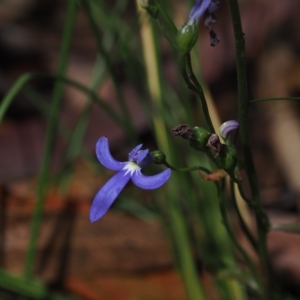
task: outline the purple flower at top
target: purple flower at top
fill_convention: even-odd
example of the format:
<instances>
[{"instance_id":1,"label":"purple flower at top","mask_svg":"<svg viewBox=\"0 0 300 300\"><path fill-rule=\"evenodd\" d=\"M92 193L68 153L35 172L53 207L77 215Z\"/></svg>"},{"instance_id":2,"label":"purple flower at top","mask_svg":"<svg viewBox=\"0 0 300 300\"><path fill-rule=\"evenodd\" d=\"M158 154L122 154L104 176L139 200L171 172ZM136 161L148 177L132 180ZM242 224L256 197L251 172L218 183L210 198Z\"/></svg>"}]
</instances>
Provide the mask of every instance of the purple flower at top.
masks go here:
<instances>
[{"instance_id":1,"label":"purple flower at top","mask_svg":"<svg viewBox=\"0 0 300 300\"><path fill-rule=\"evenodd\" d=\"M204 23L207 28L208 28L210 36L211 42L211 46L216 46L220 40L216 33L213 30L210 25L211 23L215 23L217 19L216 18L214 14L214 13L219 7L219 1L217 0L196 0L195 4L191 10L190 13L189 18L188 25L192 25L193 23L197 23L204 13L206 15Z\"/></svg>"},{"instance_id":2,"label":"purple flower at top","mask_svg":"<svg viewBox=\"0 0 300 300\"><path fill-rule=\"evenodd\" d=\"M100 163L107 168L114 171L118 171L97 193L93 201L90 212L90 221L94 222L101 218L107 211L122 190L131 178L135 185L143 189L149 190L158 188L164 184L169 179L172 171L168 169L158 174L153 176L146 176L141 173L141 169L153 162L153 158L152 154L148 152L148 149L144 150L140 150L143 144L137 146L129 153L127 162L120 162L115 160L111 155L108 144L107 138L101 136L96 145L96 155Z\"/></svg>"}]
</instances>

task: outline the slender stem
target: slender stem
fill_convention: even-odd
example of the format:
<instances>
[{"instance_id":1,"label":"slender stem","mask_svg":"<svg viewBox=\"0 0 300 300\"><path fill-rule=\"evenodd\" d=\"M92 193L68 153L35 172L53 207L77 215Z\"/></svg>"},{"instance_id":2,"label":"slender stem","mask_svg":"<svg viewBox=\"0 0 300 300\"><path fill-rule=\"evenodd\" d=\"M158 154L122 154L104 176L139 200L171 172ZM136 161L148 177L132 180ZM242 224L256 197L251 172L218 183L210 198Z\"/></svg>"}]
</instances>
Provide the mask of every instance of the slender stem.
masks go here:
<instances>
[{"instance_id":1,"label":"slender stem","mask_svg":"<svg viewBox=\"0 0 300 300\"><path fill-rule=\"evenodd\" d=\"M237 73L238 89L238 108L240 128L239 131L240 133L241 143L244 155L245 167L250 185L254 204L254 210L256 219L258 239L258 244L261 264L266 283L264 286L264 299L269 300L272 298L271 293L271 275L267 252L266 237L269 227L268 217L262 207L259 190L258 182L251 151L247 117L249 103L248 99L247 82L246 60L245 43L245 36L242 30L238 0L228 0L232 21L235 40L236 52Z\"/></svg>"},{"instance_id":2,"label":"slender stem","mask_svg":"<svg viewBox=\"0 0 300 300\"><path fill-rule=\"evenodd\" d=\"M191 56L189 52L186 57L187 69L190 77L192 81L196 87L198 91L198 94L201 100L201 102L203 113L206 119L207 125L208 123L209 130L213 133L215 132L214 128L210 115L207 103L205 96L204 91L202 87L194 73L193 70L191 62Z\"/></svg>"},{"instance_id":3,"label":"slender stem","mask_svg":"<svg viewBox=\"0 0 300 300\"><path fill-rule=\"evenodd\" d=\"M0 124L8 108L16 96L28 82L30 82L32 79L39 78L51 79L57 82L61 81L85 93L97 104L109 115L116 124L126 130L125 122L111 107L111 106L98 96L97 93L92 90L84 85L70 78L59 75L55 75L47 73L26 73L19 77L17 80L4 97L1 104L0 109Z\"/></svg>"},{"instance_id":4,"label":"slender stem","mask_svg":"<svg viewBox=\"0 0 300 300\"><path fill-rule=\"evenodd\" d=\"M55 85L53 95L53 100L50 112L50 118L47 130L45 148L37 188L37 202L33 214L30 232L30 238L25 260L24 271L24 276L28 278L32 276L37 249L37 243L42 214L44 195L50 168L51 155L52 153L57 128L59 113L62 101L63 86L62 82L57 82ZM77 0L69 0L67 8L66 21L64 31L63 38L59 60L57 74L62 75L66 72L67 65L70 47L71 45L73 28L75 23Z\"/></svg>"},{"instance_id":5,"label":"slender stem","mask_svg":"<svg viewBox=\"0 0 300 300\"><path fill-rule=\"evenodd\" d=\"M250 104L254 104L254 103L270 101L284 100L288 100L299 101L300 99L300 97L271 97L269 98L264 98L254 99L250 101Z\"/></svg>"},{"instance_id":6,"label":"slender stem","mask_svg":"<svg viewBox=\"0 0 300 300\"><path fill-rule=\"evenodd\" d=\"M165 21L171 29L173 34L176 35L177 35L177 29L172 20L170 17L161 6L159 1L155 1L156 7L157 7L159 12L162 16Z\"/></svg>"},{"instance_id":7,"label":"slender stem","mask_svg":"<svg viewBox=\"0 0 300 300\"><path fill-rule=\"evenodd\" d=\"M207 173L210 173L210 171L206 168L200 166L186 167L180 168L171 166L168 162L165 161L164 165L174 171L185 172L189 172L194 171L201 170Z\"/></svg>"},{"instance_id":8,"label":"slender stem","mask_svg":"<svg viewBox=\"0 0 300 300\"><path fill-rule=\"evenodd\" d=\"M258 248L257 243L257 242L250 231L249 230L247 225L242 215L238 206L237 200L234 193L234 182L232 181L230 181L231 191L233 198L234 207L237 213L238 218L242 229L256 252Z\"/></svg>"},{"instance_id":9,"label":"slender stem","mask_svg":"<svg viewBox=\"0 0 300 300\"><path fill-rule=\"evenodd\" d=\"M227 232L233 244L243 257L245 261L248 266L250 271L259 287L261 290L261 285L259 280L258 277L256 269L252 261L245 250L244 249L237 240L235 235L231 227L231 226L226 209L226 205L225 200L224 193L223 191L219 201L220 209L225 227L226 227ZM224 189L221 190L224 191Z\"/></svg>"},{"instance_id":10,"label":"slender stem","mask_svg":"<svg viewBox=\"0 0 300 300\"><path fill-rule=\"evenodd\" d=\"M278 230L285 231L289 232L300 233L300 223L296 223L294 224L272 224L271 226L271 230Z\"/></svg>"},{"instance_id":11,"label":"slender stem","mask_svg":"<svg viewBox=\"0 0 300 300\"><path fill-rule=\"evenodd\" d=\"M169 145L165 122L162 114L163 108L163 102L162 75L159 67L160 63L157 50L156 41L153 30L152 25L146 12L142 10L138 7L141 17L141 34L144 58L146 67L148 85L150 94L156 109L153 113L153 123L157 141L159 148L164 149L166 156L172 158L172 150ZM178 195L176 195L176 191L169 188L167 192L168 217L170 221L172 233L179 260L179 265L188 295L189 300L201 300L205 299L203 290L198 278L197 270L194 263L194 259L192 253L189 243L187 226L181 210L177 203Z\"/></svg>"},{"instance_id":12,"label":"slender stem","mask_svg":"<svg viewBox=\"0 0 300 300\"><path fill-rule=\"evenodd\" d=\"M190 54L184 55L186 56L181 57L181 69L183 77L189 89L193 91L199 96L203 113L205 120L206 123L210 132L213 133L215 132L209 112L207 102L205 98L204 92L193 71L191 63L191 59Z\"/></svg>"},{"instance_id":13,"label":"slender stem","mask_svg":"<svg viewBox=\"0 0 300 300\"><path fill-rule=\"evenodd\" d=\"M89 1L85 0L81 2L86 12L87 17L94 35L97 45L99 53L102 55L108 71L112 79L117 97L118 102L123 113L125 121L125 125L129 133L129 137L135 144L136 140L136 132L133 125L131 116L125 101L122 91L121 91L116 72L111 61L111 57L104 47L102 39L99 33L98 27L93 17L92 10Z\"/></svg>"}]
</instances>

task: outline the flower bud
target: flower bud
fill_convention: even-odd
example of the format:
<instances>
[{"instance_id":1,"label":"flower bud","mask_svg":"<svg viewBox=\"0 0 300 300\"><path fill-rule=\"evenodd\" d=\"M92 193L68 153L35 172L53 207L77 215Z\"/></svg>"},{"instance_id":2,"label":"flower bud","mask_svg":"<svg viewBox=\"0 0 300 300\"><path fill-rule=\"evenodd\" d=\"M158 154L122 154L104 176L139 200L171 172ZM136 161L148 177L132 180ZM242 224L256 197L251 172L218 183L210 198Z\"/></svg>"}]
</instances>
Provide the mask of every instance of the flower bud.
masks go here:
<instances>
[{"instance_id":1,"label":"flower bud","mask_svg":"<svg viewBox=\"0 0 300 300\"><path fill-rule=\"evenodd\" d=\"M234 145L226 145L222 144L222 148L218 157L216 157L216 159L218 163L223 169L229 173L233 173L234 170L236 165L237 159L237 153L236 149Z\"/></svg>"},{"instance_id":2,"label":"flower bud","mask_svg":"<svg viewBox=\"0 0 300 300\"><path fill-rule=\"evenodd\" d=\"M178 31L177 36L177 43L179 52L183 55L184 55L190 52L193 47L196 43L198 38L198 29L197 22L188 22L182 26Z\"/></svg>"},{"instance_id":3,"label":"flower bud","mask_svg":"<svg viewBox=\"0 0 300 300\"><path fill-rule=\"evenodd\" d=\"M212 134L205 129L206 128L200 127L194 127L192 130L190 141L190 146L195 149L198 150L204 150L211 135Z\"/></svg>"},{"instance_id":4,"label":"flower bud","mask_svg":"<svg viewBox=\"0 0 300 300\"><path fill-rule=\"evenodd\" d=\"M166 156L163 152L159 150L154 150L156 151L151 152L153 158L153 162L156 164L164 164L166 161Z\"/></svg>"}]
</instances>

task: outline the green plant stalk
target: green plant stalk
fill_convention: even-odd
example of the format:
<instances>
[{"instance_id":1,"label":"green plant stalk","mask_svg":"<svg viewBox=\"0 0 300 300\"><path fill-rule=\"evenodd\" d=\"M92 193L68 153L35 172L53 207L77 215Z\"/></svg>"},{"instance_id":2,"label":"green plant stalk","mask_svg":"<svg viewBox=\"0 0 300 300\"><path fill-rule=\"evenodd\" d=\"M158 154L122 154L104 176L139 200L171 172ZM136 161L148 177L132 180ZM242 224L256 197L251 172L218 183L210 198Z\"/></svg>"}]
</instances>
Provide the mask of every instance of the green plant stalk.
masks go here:
<instances>
[{"instance_id":1,"label":"green plant stalk","mask_svg":"<svg viewBox=\"0 0 300 300\"><path fill-rule=\"evenodd\" d=\"M33 78L33 77L32 73L28 73L23 75L17 79L9 90L3 98L1 103L0 110L0 124L5 114L8 108L11 104L15 97L27 82Z\"/></svg>"},{"instance_id":2,"label":"green plant stalk","mask_svg":"<svg viewBox=\"0 0 300 300\"><path fill-rule=\"evenodd\" d=\"M161 6L159 1L156 0L155 3L156 6L159 12L165 21L168 25L175 37L177 34L177 29L175 25L170 17Z\"/></svg>"},{"instance_id":3,"label":"green plant stalk","mask_svg":"<svg viewBox=\"0 0 300 300\"><path fill-rule=\"evenodd\" d=\"M95 92L84 85L74 80L67 77L61 76L57 76L52 74L44 73L28 73L20 76L13 85L7 93L2 100L2 103L0 107L0 124L8 108L13 101L15 97L30 80L37 78L41 78L52 79L55 81L61 81L85 93L110 116L113 121L119 126L125 130L128 129L124 125L124 120L103 100L98 96Z\"/></svg>"},{"instance_id":4,"label":"green plant stalk","mask_svg":"<svg viewBox=\"0 0 300 300\"><path fill-rule=\"evenodd\" d=\"M150 94L153 101L155 110L152 115L154 127L159 147L165 151L166 155L170 157L170 149L169 149L167 133L164 121L161 114L162 108L162 90L161 83L162 79L161 77L158 62L156 44L153 31L148 14L141 10L140 11L142 23L141 28L141 37L142 41L144 58L146 66L146 73L147 82Z\"/></svg>"},{"instance_id":5,"label":"green plant stalk","mask_svg":"<svg viewBox=\"0 0 300 300\"><path fill-rule=\"evenodd\" d=\"M198 95L201 101L201 106L203 115L207 125L209 126L211 132L214 132L214 128L210 116L207 103L205 97L204 92L194 73L192 68L190 54L189 54L182 58L182 73L184 80L188 87ZM231 299L240 299L244 298L243 292L240 286L236 282L229 280L224 280L219 282L218 286L223 297ZM204 224L209 235L210 239L214 240L216 244L222 244L219 237L215 234L209 233L210 223L213 223L212 215L217 216L216 211L217 207L210 207L211 215L207 219L205 213L202 217L205 219ZM220 256L221 259L226 259L228 263L232 266L234 265L234 260L230 254L230 249L225 250L225 247L223 252ZM233 235L230 235L231 231L230 230L229 223L223 222L229 235L233 241L234 246L238 243ZM209 164L211 165L213 162L217 164L213 156L210 151L206 151L207 156L210 160ZM229 247L229 240L224 237L224 241ZM205 183L200 183L204 192L205 189ZM243 249L238 248L242 253L242 254L247 256ZM209 193L204 193L205 197L209 197ZM210 203L213 199L206 198ZM248 260L246 258L247 264L249 261L249 257ZM221 232L222 228L219 228L220 233ZM209 210L208 206L205 210ZM206 169L202 168L204 170Z\"/></svg>"},{"instance_id":6,"label":"green plant stalk","mask_svg":"<svg viewBox=\"0 0 300 300\"><path fill-rule=\"evenodd\" d=\"M221 194L219 205L220 205L220 209L223 219L223 221L229 236L232 241L232 242L237 249L243 257L245 261L248 266L251 273L257 285L260 289L262 288L258 276L256 269L253 262L247 253L237 240L231 226L228 216L225 203L224 187L222 190L222 196Z\"/></svg>"},{"instance_id":7,"label":"green plant stalk","mask_svg":"<svg viewBox=\"0 0 300 300\"><path fill-rule=\"evenodd\" d=\"M127 106L118 82L117 75L111 62L110 57L103 45L102 40L99 34L98 27L93 17L89 1L83 0L81 3L84 8L89 22L96 41L99 53L102 55L107 67L107 69L112 79L116 93L118 102L122 111L125 121L125 125L127 128L126 132L130 132L128 136L134 144L136 141L136 137L135 130L133 124L131 120L131 116Z\"/></svg>"},{"instance_id":8,"label":"green plant stalk","mask_svg":"<svg viewBox=\"0 0 300 300\"><path fill-rule=\"evenodd\" d=\"M234 183L231 179L230 183L231 191L233 199L234 207L236 211L238 219L240 223L241 227L245 234L252 246L255 251L257 251L257 242L250 231L242 215L238 206L237 200L234 193Z\"/></svg>"},{"instance_id":9,"label":"green plant stalk","mask_svg":"<svg viewBox=\"0 0 300 300\"><path fill-rule=\"evenodd\" d=\"M190 55L190 54L179 57L180 58L181 72L184 80L188 88L197 94L200 99L202 111L206 125L210 128L207 129L212 133L215 132L209 113L207 104L203 90L201 86L197 80L193 72L191 64ZM191 82L191 78L193 79Z\"/></svg>"},{"instance_id":10,"label":"green plant stalk","mask_svg":"<svg viewBox=\"0 0 300 300\"><path fill-rule=\"evenodd\" d=\"M149 21L149 17L145 11L140 9L139 11L143 22L141 25L141 34L144 56L146 67L148 84L149 90L157 110L154 112L153 117L154 128L159 148L163 149L167 157L172 157L172 152L169 146L167 134L164 120L161 113L162 111L162 98L161 73L159 67L159 60L157 54L157 49L153 29ZM189 244L187 229L184 218L180 209L176 204L175 201L177 197L176 192L169 188L168 193L169 216L173 232L174 239L178 253L180 270L184 281L189 300L204 300L205 298L202 288L200 284ZM139 8L138 0L137 2L137 7Z\"/></svg>"},{"instance_id":11,"label":"green plant stalk","mask_svg":"<svg viewBox=\"0 0 300 300\"><path fill-rule=\"evenodd\" d=\"M192 210L197 212L200 217L200 227L205 233L205 238L202 246L205 250L203 257L210 270L217 273L224 270L236 268L236 262L233 253L233 244L230 239L228 226L225 222L221 222L222 217L218 203L221 195L223 186L222 187L223 181L210 182L202 180L198 177L197 183L199 190L195 203L193 203ZM234 299L238 300L245 299L243 288L239 285L238 281L227 278L213 280L220 295L221 299ZM211 170L216 168L212 164L212 160L207 157L203 152L197 152L197 157L201 162L202 165ZM216 188L212 186L216 184Z\"/></svg>"},{"instance_id":12,"label":"green plant stalk","mask_svg":"<svg viewBox=\"0 0 300 300\"><path fill-rule=\"evenodd\" d=\"M53 292L46 287L44 283L40 280L23 278L12 274L4 270L0 269L0 287L6 290L8 290L21 295L27 298L22 299L34 299L41 300L39 299L60 300L73 300L77 299L77 298L56 293ZM13 298L8 298L11 299Z\"/></svg>"},{"instance_id":13,"label":"green plant stalk","mask_svg":"<svg viewBox=\"0 0 300 300\"><path fill-rule=\"evenodd\" d=\"M85 105L81 112L77 122L70 136L64 162L63 172L61 180L61 186L63 191L66 191L72 176L72 168L70 167L79 156L81 151L86 130L90 118L90 114L92 109L92 99L90 95L87 95L87 97ZM93 69L91 82L89 88L96 93L103 78L105 69L99 58L98 58Z\"/></svg>"},{"instance_id":14,"label":"green plant stalk","mask_svg":"<svg viewBox=\"0 0 300 300\"><path fill-rule=\"evenodd\" d=\"M50 112L50 118L46 134L46 140L45 147L37 188L37 202L33 214L30 232L30 238L25 260L24 273L25 278L28 278L32 276L37 249L37 243L39 232L41 222L45 191L50 168L51 156L55 139L58 121L59 113L62 101L63 86L62 82L57 82L54 88L52 104ZM68 59L72 38L72 34L75 22L77 4L77 0L69 0L67 6L66 21L64 29L63 38L60 55L59 58L57 74L61 75L65 74L67 66Z\"/></svg>"},{"instance_id":15,"label":"green plant stalk","mask_svg":"<svg viewBox=\"0 0 300 300\"><path fill-rule=\"evenodd\" d=\"M294 223L290 224L272 224L271 229L272 230L277 230L289 232L298 233L299 235L300 231L300 223Z\"/></svg>"},{"instance_id":16,"label":"green plant stalk","mask_svg":"<svg viewBox=\"0 0 300 300\"><path fill-rule=\"evenodd\" d=\"M230 222L228 221L225 203L221 203L222 199L220 202L220 206L224 221L223 221L227 231L232 242L235 246L241 253L248 265L251 272L256 275L254 271L253 264L248 255L246 251L240 246L238 241L232 231ZM252 246L257 252L257 244L255 239L249 230L239 209L236 197L235 197L233 188L235 183L242 189L241 181L236 181L234 177L230 182L231 187L232 191L232 194L234 198L234 205L241 227ZM193 55L193 59L197 61L194 70L196 71L193 71L191 63L191 59L188 60L189 68L191 75L191 79L193 79L193 83L197 86L203 87L203 93L205 89L205 83L202 82L202 76L201 71L199 67L200 63L197 55ZM219 188L220 192L220 196L222 195L224 202L225 200L224 191L224 180L220 180L221 184L223 188ZM212 117L212 123L218 127L220 122L216 117ZM198 80L195 74L198 74L198 79L200 76L200 83L199 85ZM214 157L209 156L212 161L214 161ZM210 117L214 111L210 111ZM196 54L194 50L191 54Z\"/></svg>"},{"instance_id":17,"label":"green plant stalk","mask_svg":"<svg viewBox=\"0 0 300 300\"><path fill-rule=\"evenodd\" d=\"M196 92L199 97L201 102L202 110L203 114L209 130L211 133L215 133L214 127L209 113L207 102L205 98L204 92L193 71L191 61L191 57L189 52L184 58L184 65L187 71L188 76L196 88Z\"/></svg>"},{"instance_id":18,"label":"green plant stalk","mask_svg":"<svg viewBox=\"0 0 300 300\"><path fill-rule=\"evenodd\" d=\"M250 101L250 105L251 104L262 102L270 101L285 100L299 101L300 99L300 97L272 97L268 98L264 98L254 99Z\"/></svg>"},{"instance_id":19,"label":"green plant stalk","mask_svg":"<svg viewBox=\"0 0 300 300\"><path fill-rule=\"evenodd\" d=\"M182 212L180 210L180 205L173 200L177 198L176 191L169 191L169 197L172 197L170 202L170 220L173 232L173 237L175 241L178 252L178 258L180 271L185 285L189 300L202 300L206 299L202 287L201 287L194 261L192 255L189 243L187 228Z\"/></svg>"},{"instance_id":20,"label":"green plant stalk","mask_svg":"<svg viewBox=\"0 0 300 300\"><path fill-rule=\"evenodd\" d=\"M235 41L237 70L238 94L238 110L240 127L239 130L244 157L245 165L252 194L254 205L254 210L256 219L258 240L258 246L263 274L265 282L264 287L264 300L272 300L271 289L271 274L267 251L266 240L267 233L269 229L269 223L268 218L262 206L260 196L258 182L255 168L252 156L247 118L248 108L249 104L248 99L246 62L245 41L245 37L242 28L240 16L239 7L237 0L228 0L233 27Z\"/></svg>"}]
</instances>

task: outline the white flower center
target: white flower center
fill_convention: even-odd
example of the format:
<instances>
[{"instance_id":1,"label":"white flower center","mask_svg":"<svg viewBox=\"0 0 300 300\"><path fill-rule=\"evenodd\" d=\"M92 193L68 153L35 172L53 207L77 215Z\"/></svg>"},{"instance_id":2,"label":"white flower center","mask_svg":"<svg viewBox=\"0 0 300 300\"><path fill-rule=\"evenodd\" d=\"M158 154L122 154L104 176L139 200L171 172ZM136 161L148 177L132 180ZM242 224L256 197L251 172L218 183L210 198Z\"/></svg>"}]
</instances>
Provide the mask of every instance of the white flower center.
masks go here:
<instances>
[{"instance_id":1,"label":"white flower center","mask_svg":"<svg viewBox=\"0 0 300 300\"><path fill-rule=\"evenodd\" d=\"M123 166L123 170L126 170L126 173L123 175L125 176L130 172L131 177L135 171L140 170L142 169L136 164L136 163L132 161L128 161L124 167Z\"/></svg>"}]
</instances>

